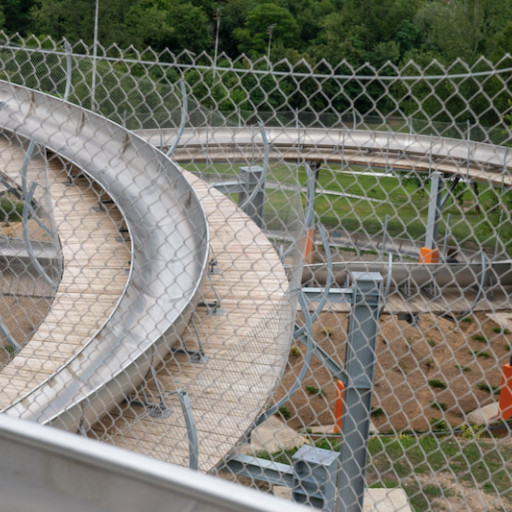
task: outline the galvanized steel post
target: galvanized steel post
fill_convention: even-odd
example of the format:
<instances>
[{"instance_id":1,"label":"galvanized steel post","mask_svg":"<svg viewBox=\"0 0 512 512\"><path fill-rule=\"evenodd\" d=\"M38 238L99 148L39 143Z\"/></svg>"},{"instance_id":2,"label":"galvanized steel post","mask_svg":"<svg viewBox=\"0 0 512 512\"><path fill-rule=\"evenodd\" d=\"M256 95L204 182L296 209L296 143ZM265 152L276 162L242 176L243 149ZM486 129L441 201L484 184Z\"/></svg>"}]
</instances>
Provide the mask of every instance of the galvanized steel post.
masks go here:
<instances>
[{"instance_id":1,"label":"galvanized steel post","mask_svg":"<svg viewBox=\"0 0 512 512\"><path fill-rule=\"evenodd\" d=\"M353 272L353 301L351 315L349 321L345 365L345 381L344 410L342 428L342 441L340 457L340 468L338 476L338 499L335 507L336 512L362 512L365 486L365 474L370 423L371 404L376 353L376 342L382 292L382 277L380 273L370 272Z\"/></svg>"},{"instance_id":2,"label":"galvanized steel post","mask_svg":"<svg viewBox=\"0 0 512 512\"><path fill-rule=\"evenodd\" d=\"M264 190L265 183L262 183L263 168L259 166L240 167L240 183L245 191L239 193L238 203L246 214L261 228L263 224Z\"/></svg>"},{"instance_id":3,"label":"galvanized steel post","mask_svg":"<svg viewBox=\"0 0 512 512\"><path fill-rule=\"evenodd\" d=\"M429 249L435 249L437 245L437 239L441 202L442 174L435 170L431 175L431 181L430 196L427 220L425 246Z\"/></svg>"}]
</instances>

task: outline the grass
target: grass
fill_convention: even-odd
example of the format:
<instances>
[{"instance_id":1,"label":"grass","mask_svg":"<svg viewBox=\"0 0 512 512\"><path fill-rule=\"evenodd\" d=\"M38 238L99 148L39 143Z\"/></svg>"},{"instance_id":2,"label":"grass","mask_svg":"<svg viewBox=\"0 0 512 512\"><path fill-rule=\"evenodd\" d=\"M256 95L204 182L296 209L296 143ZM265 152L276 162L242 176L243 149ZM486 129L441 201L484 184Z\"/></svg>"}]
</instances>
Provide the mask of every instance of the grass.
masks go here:
<instances>
[{"instance_id":1,"label":"grass","mask_svg":"<svg viewBox=\"0 0 512 512\"><path fill-rule=\"evenodd\" d=\"M444 472L453 475L454 479L465 482L473 488L477 484L484 492L494 494L499 493L505 501L512 499L512 478L508 462L512 457L512 446L498 447L486 440L466 439L452 437L444 438L425 436L417 438L409 436L398 437L378 437L369 440L370 467L380 480L400 484L407 493L412 508L416 511L431 509L431 501L440 496L449 496L450 492L442 486L421 483L413 476ZM371 486L375 482L368 482Z\"/></svg>"},{"instance_id":2,"label":"grass","mask_svg":"<svg viewBox=\"0 0 512 512\"><path fill-rule=\"evenodd\" d=\"M454 366L462 372L466 373L471 372L471 368L467 366L459 365L461 364L457 364Z\"/></svg>"},{"instance_id":3,"label":"grass","mask_svg":"<svg viewBox=\"0 0 512 512\"><path fill-rule=\"evenodd\" d=\"M448 410L447 409L447 404L443 402L439 402L434 401L430 402L430 407L436 409L444 411Z\"/></svg>"},{"instance_id":4,"label":"grass","mask_svg":"<svg viewBox=\"0 0 512 512\"><path fill-rule=\"evenodd\" d=\"M471 324L474 322L474 319L471 317L466 317L462 319L463 324L464 323Z\"/></svg>"},{"instance_id":5,"label":"grass","mask_svg":"<svg viewBox=\"0 0 512 512\"><path fill-rule=\"evenodd\" d=\"M371 437L368 443L367 485L372 488L387 488L402 487L405 491L412 509L416 512L432 509L434 500L441 497L449 498L452 494L451 490L443 485L433 483L429 476L433 474L444 475L442 481L448 484L451 479L462 482L472 488L477 487L485 493L500 495L505 503L512 499L512 447L508 445L496 446L495 441L480 438L474 434L472 427L468 427L472 435L456 437L443 437L428 435L416 437L409 435ZM299 448L294 448L273 453L261 451L256 453L257 457L286 464L293 464L292 457ZM340 438L334 440L324 439L315 443L316 447L331 451L340 451Z\"/></svg>"},{"instance_id":6,"label":"grass","mask_svg":"<svg viewBox=\"0 0 512 512\"><path fill-rule=\"evenodd\" d=\"M16 349L11 345L7 343L3 345L3 348L11 357L15 355L16 353Z\"/></svg>"},{"instance_id":7,"label":"grass","mask_svg":"<svg viewBox=\"0 0 512 512\"><path fill-rule=\"evenodd\" d=\"M385 413L385 411L381 408L372 408L371 411L371 415L373 418L377 418L384 415Z\"/></svg>"},{"instance_id":8,"label":"grass","mask_svg":"<svg viewBox=\"0 0 512 512\"><path fill-rule=\"evenodd\" d=\"M490 357L492 356L488 353L484 351L475 351L471 350L468 352L472 355L486 359L492 358Z\"/></svg>"},{"instance_id":9,"label":"grass","mask_svg":"<svg viewBox=\"0 0 512 512\"><path fill-rule=\"evenodd\" d=\"M295 357L300 357L302 354L300 348L295 345L292 345L290 349L289 355Z\"/></svg>"},{"instance_id":10,"label":"grass","mask_svg":"<svg viewBox=\"0 0 512 512\"><path fill-rule=\"evenodd\" d=\"M450 431L450 426L445 420L438 418L434 417L430 419L430 424L433 430L446 432Z\"/></svg>"},{"instance_id":11,"label":"grass","mask_svg":"<svg viewBox=\"0 0 512 512\"><path fill-rule=\"evenodd\" d=\"M388 237L421 240L425 237L429 184L418 188L416 184L406 179L406 173L387 174L381 169L354 166L341 172L340 167L335 165L324 165L320 171L317 187L339 195L317 194L315 208L317 216L325 226L336 229L342 226L344 231L351 233L365 232L371 235L381 235L385 217L389 214ZM467 205L479 201L481 214L463 209L450 197L445 206L446 212L452 215L450 235L459 241L461 246L469 248L473 245L494 247L488 233L495 231L486 212L496 201L496 190L481 183L478 198L470 186L462 190L462 198ZM307 183L307 176L304 168L282 163L270 165L267 180L273 182L294 184L298 181L303 188ZM266 222L276 222L276 212L280 212L287 203L282 199L294 193L286 193L267 187L267 203L265 207ZM195 172L208 172L227 175L236 175L239 171L239 167L248 163L232 162L227 164L218 163L214 165L200 164L183 165L186 169ZM383 176L353 175L350 171L372 171ZM443 237L445 226L441 222L439 235ZM305 193L301 192L303 205L305 201ZM360 197L348 197L348 194Z\"/></svg>"},{"instance_id":12,"label":"grass","mask_svg":"<svg viewBox=\"0 0 512 512\"><path fill-rule=\"evenodd\" d=\"M432 388L437 389L445 389L447 388L447 384L442 381L438 379L432 379L428 381L428 383Z\"/></svg>"},{"instance_id":13,"label":"grass","mask_svg":"<svg viewBox=\"0 0 512 512\"><path fill-rule=\"evenodd\" d=\"M471 337L472 340L477 341L483 343L487 343L488 341L486 337L482 335L478 334L476 334Z\"/></svg>"},{"instance_id":14,"label":"grass","mask_svg":"<svg viewBox=\"0 0 512 512\"><path fill-rule=\"evenodd\" d=\"M7 196L0 199L0 222L20 222L22 219L22 215L24 206L24 202L20 201L14 198Z\"/></svg>"},{"instance_id":15,"label":"grass","mask_svg":"<svg viewBox=\"0 0 512 512\"><path fill-rule=\"evenodd\" d=\"M496 327L495 327L491 330L494 332L500 334L504 334L506 335L510 334L510 330L506 328Z\"/></svg>"},{"instance_id":16,"label":"grass","mask_svg":"<svg viewBox=\"0 0 512 512\"><path fill-rule=\"evenodd\" d=\"M499 394L500 392L500 387L496 386L491 386L486 383L481 383L477 384L478 389L489 393L490 394Z\"/></svg>"},{"instance_id":17,"label":"grass","mask_svg":"<svg viewBox=\"0 0 512 512\"><path fill-rule=\"evenodd\" d=\"M324 391L320 388L318 388L314 386L306 386L305 388L308 394L313 395L324 395Z\"/></svg>"},{"instance_id":18,"label":"grass","mask_svg":"<svg viewBox=\"0 0 512 512\"><path fill-rule=\"evenodd\" d=\"M291 417L291 413L287 408L283 406L284 407L279 408L278 412L274 413L278 416L280 415L281 416L285 419L287 420L288 419Z\"/></svg>"}]
</instances>

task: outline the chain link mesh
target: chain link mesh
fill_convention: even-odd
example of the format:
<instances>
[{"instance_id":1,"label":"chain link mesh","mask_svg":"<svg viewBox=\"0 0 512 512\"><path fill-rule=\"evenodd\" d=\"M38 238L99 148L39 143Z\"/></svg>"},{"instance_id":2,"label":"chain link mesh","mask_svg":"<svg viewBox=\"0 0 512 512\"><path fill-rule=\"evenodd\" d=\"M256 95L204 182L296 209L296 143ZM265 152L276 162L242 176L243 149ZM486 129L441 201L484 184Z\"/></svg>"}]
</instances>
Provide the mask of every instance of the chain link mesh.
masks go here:
<instances>
[{"instance_id":1,"label":"chain link mesh","mask_svg":"<svg viewBox=\"0 0 512 512\"><path fill-rule=\"evenodd\" d=\"M288 492L268 476L263 460L295 466L301 445L318 447L326 457L341 450L347 464L328 476L330 484L352 464L346 422L349 399L340 400L340 380L346 393L361 392L351 405L370 414L369 437L359 425L367 460L350 474L365 482L365 506L376 509L391 501L397 510L512 510L510 427L497 404L511 393L501 382L512 352L511 174L510 55L494 64L482 58L470 66L459 60L447 67L435 61L423 67L411 61L401 68L319 64L220 59L221 67L206 55L125 51L98 46L97 60L83 43L70 48L48 41L4 37L0 46L0 78L14 85L2 85L0 157L1 255L1 407L4 412L59 427L158 458L284 495ZM367 361L371 387L357 386L347 367L358 322L353 298L356 272L374 272L382 275L379 306L372 306L379 332L365 342L373 356ZM296 315L301 287L326 287L332 291L320 312L315 301ZM293 484L293 496L312 501L311 485L326 495L325 486L309 466L309 472ZM341 489L341 509L358 510ZM172 164L151 146L170 153ZM67 105L39 92L70 101Z\"/></svg>"}]
</instances>

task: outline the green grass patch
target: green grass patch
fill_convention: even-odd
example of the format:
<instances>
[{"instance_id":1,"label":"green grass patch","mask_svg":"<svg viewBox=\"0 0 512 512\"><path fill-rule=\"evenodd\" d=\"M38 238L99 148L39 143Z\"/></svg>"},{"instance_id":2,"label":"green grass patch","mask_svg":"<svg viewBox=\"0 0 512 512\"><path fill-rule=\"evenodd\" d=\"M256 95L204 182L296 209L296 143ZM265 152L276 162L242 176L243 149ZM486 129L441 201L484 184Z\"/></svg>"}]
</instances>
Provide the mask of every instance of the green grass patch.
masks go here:
<instances>
[{"instance_id":1,"label":"green grass patch","mask_svg":"<svg viewBox=\"0 0 512 512\"><path fill-rule=\"evenodd\" d=\"M317 189L328 192L316 194L315 214L326 227L354 234L363 232L379 236L383 234L384 220L388 214L387 237L420 240L425 237L430 184L426 183L419 184L407 179L409 173L386 174L383 170L369 167L352 166L343 170L337 165L323 165L319 174ZM494 240L488 235L497 229L486 212L496 201L498 193L492 187L480 184L478 197L470 187L465 187L458 193L459 203L449 196L445 209L452 217L450 236L457 240L462 248L494 247ZM267 184L275 183L306 186L307 175L303 166L276 163L269 166ZM247 162L208 164L200 163L183 165L188 171L233 176L239 175L239 169ZM266 191L265 220L279 224L276 213L282 214L280 209L287 206L283 193L268 185ZM461 206L460 202L480 205L480 213ZM376 173L378 175L353 175L351 171ZM444 236L445 225L441 222L439 236ZM504 229L501 229L500 236L507 247L507 242L504 238ZM305 190L300 193L303 206L305 203ZM280 227L272 225L270 229Z\"/></svg>"},{"instance_id":2,"label":"green grass patch","mask_svg":"<svg viewBox=\"0 0 512 512\"><path fill-rule=\"evenodd\" d=\"M451 430L449 425L445 420L438 418L434 417L430 419L430 424L433 430L447 432Z\"/></svg>"},{"instance_id":3,"label":"green grass patch","mask_svg":"<svg viewBox=\"0 0 512 512\"><path fill-rule=\"evenodd\" d=\"M16 349L11 345L7 343L6 342L3 346L3 348L11 357L15 355L16 353Z\"/></svg>"},{"instance_id":4,"label":"green grass patch","mask_svg":"<svg viewBox=\"0 0 512 512\"><path fill-rule=\"evenodd\" d=\"M504 334L506 335L510 334L510 330L506 328L496 327L492 328L493 332L500 334Z\"/></svg>"},{"instance_id":5,"label":"green grass patch","mask_svg":"<svg viewBox=\"0 0 512 512\"><path fill-rule=\"evenodd\" d=\"M512 446L498 446L486 440L466 439L455 437L421 436L417 438L410 436L398 437L378 437L369 440L370 465L381 481L399 479L401 485L407 493L411 505L417 512L431 509L431 501L442 495L449 496L449 491L430 484L420 485L414 478L415 474L426 475L444 472L451 473L455 479L462 481L473 487L477 485L485 492L492 494L500 494L504 501L512 500ZM370 487L375 482L369 481Z\"/></svg>"},{"instance_id":6,"label":"green grass patch","mask_svg":"<svg viewBox=\"0 0 512 512\"><path fill-rule=\"evenodd\" d=\"M279 416L282 416L284 419L288 420L287 419L291 418L291 413L285 406L279 408L278 412L274 413Z\"/></svg>"},{"instance_id":7,"label":"green grass patch","mask_svg":"<svg viewBox=\"0 0 512 512\"><path fill-rule=\"evenodd\" d=\"M0 222L20 222L22 219L23 210L24 206L24 202L16 199L9 196L5 196L0 199Z\"/></svg>"},{"instance_id":8,"label":"green grass patch","mask_svg":"<svg viewBox=\"0 0 512 512\"><path fill-rule=\"evenodd\" d=\"M324 391L320 388L318 388L314 386L306 386L305 388L308 394L313 395L324 395Z\"/></svg>"},{"instance_id":9,"label":"green grass patch","mask_svg":"<svg viewBox=\"0 0 512 512\"><path fill-rule=\"evenodd\" d=\"M481 383L477 384L478 389L487 392L491 394L499 394L500 392L500 387L496 386L491 386L486 383Z\"/></svg>"},{"instance_id":10,"label":"green grass patch","mask_svg":"<svg viewBox=\"0 0 512 512\"><path fill-rule=\"evenodd\" d=\"M466 373L471 372L471 368L467 366L459 365L461 364L457 364L454 366L462 372Z\"/></svg>"},{"instance_id":11,"label":"green grass patch","mask_svg":"<svg viewBox=\"0 0 512 512\"><path fill-rule=\"evenodd\" d=\"M372 408L371 411L371 415L373 418L377 418L381 416L385 415L385 411L381 408Z\"/></svg>"},{"instance_id":12,"label":"green grass patch","mask_svg":"<svg viewBox=\"0 0 512 512\"><path fill-rule=\"evenodd\" d=\"M474 322L474 319L471 317L466 317L462 319L463 324L464 323L471 324Z\"/></svg>"},{"instance_id":13,"label":"green grass patch","mask_svg":"<svg viewBox=\"0 0 512 512\"><path fill-rule=\"evenodd\" d=\"M468 352L472 355L486 359L492 358L490 357L492 356L488 353L484 351L475 351L471 350Z\"/></svg>"},{"instance_id":14,"label":"green grass patch","mask_svg":"<svg viewBox=\"0 0 512 512\"><path fill-rule=\"evenodd\" d=\"M430 379L432 380L428 380L428 383L432 388L437 389L445 389L447 388L447 384L442 381L438 379Z\"/></svg>"},{"instance_id":15,"label":"green grass patch","mask_svg":"<svg viewBox=\"0 0 512 512\"><path fill-rule=\"evenodd\" d=\"M430 401L430 407L439 410L446 411L447 409L447 404L443 402Z\"/></svg>"},{"instance_id":16,"label":"green grass patch","mask_svg":"<svg viewBox=\"0 0 512 512\"><path fill-rule=\"evenodd\" d=\"M295 345L292 345L290 349L289 355L292 357L300 357L302 354L300 348Z\"/></svg>"},{"instance_id":17,"label":"green grass patch","mask_svg":"<svg viewBox=\"0 0 512 512\"><path fill-rule=\"evenodd\" d=\"M472 340L477 341L483 343L487 343L488 341L486 337L482 335L478 334L476 334L471 337Z\"/></svg>"}]
</instances>

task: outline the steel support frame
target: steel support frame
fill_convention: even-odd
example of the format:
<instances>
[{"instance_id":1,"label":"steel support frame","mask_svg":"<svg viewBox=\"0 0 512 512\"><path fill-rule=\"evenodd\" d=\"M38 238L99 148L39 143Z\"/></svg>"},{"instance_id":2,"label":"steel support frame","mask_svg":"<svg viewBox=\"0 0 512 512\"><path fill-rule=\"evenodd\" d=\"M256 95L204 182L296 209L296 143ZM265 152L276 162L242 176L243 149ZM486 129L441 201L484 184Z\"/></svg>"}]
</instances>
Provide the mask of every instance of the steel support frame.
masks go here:
<instances>
[{"instance_id":1,"label":"steel support frame","mask_svg":"<svg viewBox=\"0 0 512 512\"><path fill-rule=\"evenodd\" d=\"M345 361L345 375L344 410L341 437L340 468L338 476L338 499L336 505L336 512L361 512L363 508L364 491L366 484L365 478L374 374L376 355L376 343L378 327L378 317L381 310L382 277L379 273L367 272L369 273L353 272L353 296L352 309L349 321Z\"/></svg>"},{"instance_id":2,"label":"steel support frame","mask_svg":"<svg viewBox=\"0 0 512 512\"><path fill-rule=\"evenodd\" d=\"M438 228L442 203L441 191L443 183L442 180L442 174L435 170L431 175L431 182L430 195L427 219L425 246L429 249L436 249L437 243Z\"/></svg>"},{"instance_id":3,"label":"steel support frame","mask_svg":"<svg viewBox=\"0 0 512 512\"><path fill-rule=\"evenodd\" d=\"M342 442L340 454L326 450L313 453L301 448L294 456L294 467L250 456L235 454L226 459L219 469L275 484L291 487L293 499L330 512L361 512L363 508L367 452L370 424L371 405L376 354L376 345L379 315L382 311L381 303L383 278L380 273L368 272L352 272L352 289L332 289L304 288L300 297L306 320L306 328L297 329L296 338L305 343L309 350L319 357L336 378L343 380L345 385L344 410L341 438ZM330 302L350 302L352 306L350 315L344 369L312 340L311 316L304 306L304 296L314 300L326 300ZM308 445L308 449L320 450ZM259 420L269 416L264 414Z\"/></svg>"}]
</instances>

